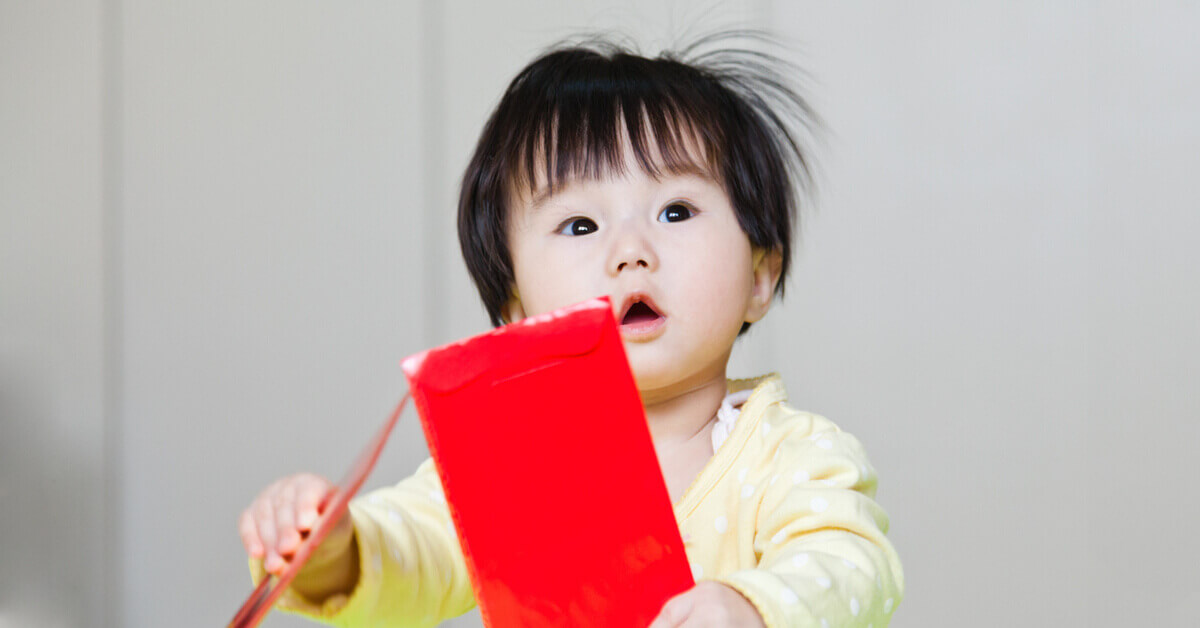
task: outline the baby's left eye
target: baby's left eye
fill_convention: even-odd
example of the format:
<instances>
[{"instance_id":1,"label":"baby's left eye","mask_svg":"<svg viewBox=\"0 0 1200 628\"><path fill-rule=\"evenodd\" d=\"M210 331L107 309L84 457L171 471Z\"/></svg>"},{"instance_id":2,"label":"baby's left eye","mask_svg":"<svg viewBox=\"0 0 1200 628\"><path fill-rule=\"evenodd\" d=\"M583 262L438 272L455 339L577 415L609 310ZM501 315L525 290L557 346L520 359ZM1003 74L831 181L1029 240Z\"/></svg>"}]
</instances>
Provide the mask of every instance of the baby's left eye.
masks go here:
<instances>
[{"instance_id":1,"label":"baby's left eye","mask_svg":"<svg viewBox=\"0 0 1200 628\"><path fill-rule=\"evenodd\" d=\"M661 211L658 217L659 222L678 222L686 220L694 216L696 211L687 205L676 202L670 204Z\"/></svg>"}]
</instances>

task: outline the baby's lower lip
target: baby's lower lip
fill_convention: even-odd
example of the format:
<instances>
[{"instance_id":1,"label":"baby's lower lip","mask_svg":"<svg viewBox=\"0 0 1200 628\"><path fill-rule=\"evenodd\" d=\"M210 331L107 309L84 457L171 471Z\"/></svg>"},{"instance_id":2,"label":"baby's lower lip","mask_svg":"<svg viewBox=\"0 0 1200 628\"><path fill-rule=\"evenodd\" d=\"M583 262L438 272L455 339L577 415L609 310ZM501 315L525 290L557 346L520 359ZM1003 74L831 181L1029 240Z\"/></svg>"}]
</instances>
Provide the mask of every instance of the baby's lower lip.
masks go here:
<instances>
[{"instance_id":1,"label":"baby's lower lip","mask_svg":"<svg viewBox=\"0 0 1200 628\"><path fill-rule=\"evenodd\" d=\"M622 336L628 339L635 340L647 340L657 335L665 325L666 318L661 315L656 318L627 323L623 323L619 326Z\"/></svg>"}]
</instances>

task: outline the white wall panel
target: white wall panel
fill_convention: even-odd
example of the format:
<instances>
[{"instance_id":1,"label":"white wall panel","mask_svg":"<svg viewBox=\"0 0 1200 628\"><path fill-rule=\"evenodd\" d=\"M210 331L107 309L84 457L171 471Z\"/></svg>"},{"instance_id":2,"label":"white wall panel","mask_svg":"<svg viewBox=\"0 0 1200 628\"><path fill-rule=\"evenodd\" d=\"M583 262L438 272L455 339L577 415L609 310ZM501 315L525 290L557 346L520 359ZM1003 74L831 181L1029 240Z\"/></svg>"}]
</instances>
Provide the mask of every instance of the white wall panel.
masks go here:
<instances>
[{"instance_id":1,"label":"white wall panel","mask_svg":"<svg viewBox=\"0 0 1200 628\"><path fill-rule=\"evenodd\" d=\"M1187 481L1200 471L1189 452L1196 439L1199 333L1194 314L1200 301L1195 259L1197 187L1200 88L1195 45L1184 32L1197 18L1195 8L1122 9L1117 2L1085 9L1036 3L924 3L900 6L775 2L772 23L806 43L808 63L822 84L818 92L833 135L823 204L807 230L794 294L773 324L788 321L786 333L773 334L790 358L787 378L798 401L860 435L881 473L879 500L893 517L892 534L907 571L909 591L893 625L1167 625L1180 621L1200 582L1175 570L1175 557L1197 553L1194 538L1161 532L1163 507L1171 520L1195 518L1199 506Z\"/></svg>"},{"instance_id":2,"label":"white wall panel","mask_svg":"<svg viewBox=\"0 0 1200 628\"><path fill-rule=\"evenodd\" d=\"M5 3L0 4L0 533L0 626L82 626L102 622L106 613L105 548L107 529L104 422L104 190L102 180L102 3Z\"/></svg>"},{"instance_id":3,"label":"white wall panel","mask_svg":"<svg viewBox=\"0 0 1200 628\"><path fill-rule=\"evenodd\" d=\"M337 480L404 390L399 359L424 347L423 295L425 191L421 150L420 13L414 3L370 2L351 3L129 2L124 7L124 351L124 558L126 623L131 626L216 625L228 620L251 587L234 521L259 490L283 474L309 469ZM390 445L373 483L410 473L425 447L411 416ZM267 625L299 625L299 620L280 616Z\"/></svg>"}]
</instances>

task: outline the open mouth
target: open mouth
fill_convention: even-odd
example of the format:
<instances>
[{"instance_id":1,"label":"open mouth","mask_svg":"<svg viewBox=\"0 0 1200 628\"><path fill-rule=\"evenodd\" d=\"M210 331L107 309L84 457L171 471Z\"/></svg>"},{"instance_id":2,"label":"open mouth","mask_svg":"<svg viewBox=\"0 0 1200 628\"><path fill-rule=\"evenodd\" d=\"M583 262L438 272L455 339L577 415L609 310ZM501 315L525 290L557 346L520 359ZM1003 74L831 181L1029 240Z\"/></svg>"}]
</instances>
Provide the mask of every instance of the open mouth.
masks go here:
<instances>
[{"instance_id":1,"label":"open mouth","mask_svg":"<svg viewBox=\"0 0 1200 628\"><path fill-rule=\"evenodd\" d=\"M622 324L631 324L635 325L652 321L661 316L649 306L642 302L635 302L626 313L622 319Z\"/></svg>"},{"instance_id":2,"label":"open mouth","mask_svg":"<svg viewBox=\"0 0 1200 628\"><path fill-rule=\"evenodd\" d=\"M666 319L654 303L646 294L633 294L627 298L621 311L620 326L623 333L635 335L643 335L652 333L662 326Z\"/></svg>"}]
</instances>

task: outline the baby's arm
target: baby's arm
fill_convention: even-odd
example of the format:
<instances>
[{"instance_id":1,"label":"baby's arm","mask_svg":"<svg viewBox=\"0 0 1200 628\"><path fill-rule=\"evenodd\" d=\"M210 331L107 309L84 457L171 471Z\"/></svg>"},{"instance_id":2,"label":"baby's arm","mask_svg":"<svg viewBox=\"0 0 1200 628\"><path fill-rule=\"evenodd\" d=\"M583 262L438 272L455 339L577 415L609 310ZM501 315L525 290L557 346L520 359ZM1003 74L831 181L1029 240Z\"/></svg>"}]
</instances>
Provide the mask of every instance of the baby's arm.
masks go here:
<instances>
[{"instance_id":1,"label":"baby's arm","mask_svg":"<svg viewBox=\"0 0 1200 628\"><path fill-rule=\"evenodd\" d=\"M375 625L432 626L470 610L475 604L466 568L432 462L427 460L415 474L396 485L378 490L351 502L347 524L349 541L341 541L328 536L326 543L336 541L355 566L349 586L334 586L313 596L308 583L338 582L338 576L325 574L323 570L334 563L324 563L302 570L307 582L292 586L280 599L278 608L333 625ZM257 558L251 543L247 543L255 583L266 575L265 566ZM269 554L265 554L268 565L273 565Z\"/></svg>"},{"instance_id":2,"label":"baby's arm","mask_svg":"<svg viewBox=\"0 0 1200 628\"><path fill-rule=\"evenodd\" d=\"M885 535L888 528L888 516L873 499L877 479L858 440L821 417L815 417L812 431L785 437L769 467L768 486L759 507L754 549L760 557L758 568L738 571L718 579L746 596L759 610L768 628L779 626L886 626L904 591L903 573L897 554Z\"/></svg>"}]
</instances>

